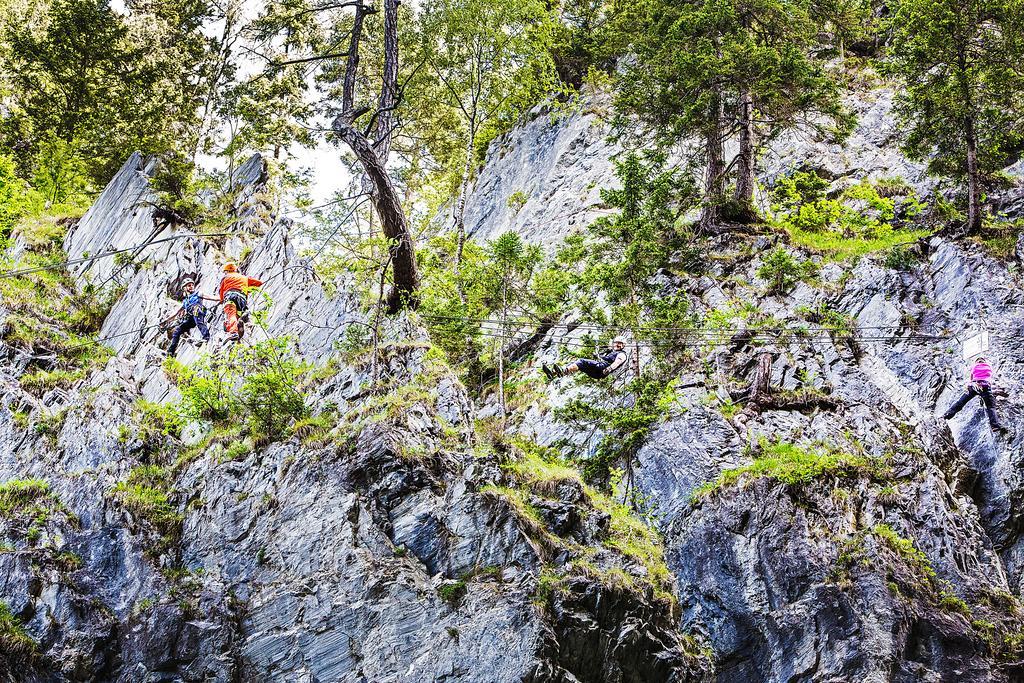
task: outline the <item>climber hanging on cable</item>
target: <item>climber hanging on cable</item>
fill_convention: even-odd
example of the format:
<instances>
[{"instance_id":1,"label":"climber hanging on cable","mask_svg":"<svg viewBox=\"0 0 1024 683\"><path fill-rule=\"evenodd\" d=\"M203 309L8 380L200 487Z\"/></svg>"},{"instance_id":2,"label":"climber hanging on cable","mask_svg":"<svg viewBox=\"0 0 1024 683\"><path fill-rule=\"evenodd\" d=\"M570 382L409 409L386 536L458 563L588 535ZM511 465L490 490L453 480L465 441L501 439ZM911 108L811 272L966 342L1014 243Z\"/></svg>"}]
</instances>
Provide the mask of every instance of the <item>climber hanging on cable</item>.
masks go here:
<instances>
[{"instance_id":1,"label":"climber hanging on cable","mask_svg":"<svg viewBox=\"0 0 1024 683\"><path fill-rule=\"evenodd\" d=\"M244 323L248 316L247 292L251 288L262 286L262 281L241 274L234 263L228 262L223 267L224 275L221 280L219 290L220 300L224 305L225 320L224 327L229 340L236 341L240 340L244 334L245 327Z\"/></svg>"},{"instance_id":2,"label":"climber hanging on cable","mask_svg":"<svg viewBox=\"0 0 1024 683\"><path fill-rule=\"evenodd\" d=\"M994 400L991 386L993 370L986 357L978 356L971 368L968 376L967 391L943 415L944 419L949 420L954 416L972 399L979 395L982 399L990 425L992 429L1001 431L1005 429L998 419L994 407Z\"/></svg>"},{"instance_id":3,"label":"climber hanging on cable","mask_svg":"<svg viewBox=\"0 0 1024 683\"><path fill-rule=\"evenodd\" d=\"M628 358L625 349L625 339L617 336L613 341L611 349L607 349L598 359L580 359L563 368L556 365L550 366L542 364L543 371L549 380L571 374L579 371L595 379L600 379L608 376L624 364Z\"/></svg>"},{"instance_id":4,"label":"climber hanging on cable","mask_svg":"<svg viewBox=\"0 0 1024 683\"><path fill-rule=\"evenodd\" d=\"M168 354L171 358L175 356L181 337L194 328L198 328L204 342L209 342L210 336L206 320L207 309L202 304L202 300L217 301L217 298L207 297L196 291L196 284L194 280L189 278L182 283L183 300L181 306L175 314L167 319L164 324L176 319L176 325L172 334Z\"/></svg>"}]
</instances>

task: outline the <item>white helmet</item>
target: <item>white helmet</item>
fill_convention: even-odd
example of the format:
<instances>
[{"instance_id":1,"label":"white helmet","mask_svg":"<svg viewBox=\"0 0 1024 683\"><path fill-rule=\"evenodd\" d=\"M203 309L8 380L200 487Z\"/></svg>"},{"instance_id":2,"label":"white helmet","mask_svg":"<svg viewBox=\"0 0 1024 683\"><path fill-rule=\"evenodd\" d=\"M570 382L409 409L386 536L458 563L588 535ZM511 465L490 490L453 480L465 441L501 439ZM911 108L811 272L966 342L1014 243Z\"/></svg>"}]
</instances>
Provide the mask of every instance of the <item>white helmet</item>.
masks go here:
<instances>
[{"instance_id":1,"label":"white helmet","mask_svg":"<svg viewBox=\"0 0 1024 683\"><path fill-rule=\"evenodd\" d=\"M621 344L625 345L626 341L624 337L620 335L617 335L613 340L613 344Z\"/></svg>"}]
</instances>

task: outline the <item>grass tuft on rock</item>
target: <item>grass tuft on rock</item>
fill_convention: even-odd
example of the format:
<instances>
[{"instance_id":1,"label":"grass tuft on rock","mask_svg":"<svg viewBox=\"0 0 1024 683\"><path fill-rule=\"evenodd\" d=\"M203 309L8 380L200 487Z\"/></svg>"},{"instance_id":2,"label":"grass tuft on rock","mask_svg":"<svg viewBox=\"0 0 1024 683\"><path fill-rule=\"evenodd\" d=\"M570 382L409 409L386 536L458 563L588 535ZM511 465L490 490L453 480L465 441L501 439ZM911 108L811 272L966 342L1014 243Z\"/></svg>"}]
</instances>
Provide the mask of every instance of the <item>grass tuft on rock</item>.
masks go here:
<instances>
[{"instance_id":1,"label":"grass tuft on rock","mask_svg":"<svg viewBox=\"0 0 1024 683\"><path fill-rule=\"evenodd\" d=\"M28 635L19 619L12 613L6 602L0 601L0 671L6 670L12 672L32 668L39 661L40 655L37 643Z\"/></svg>"},{"instance_id":2,"label":"grass tuft on rock","mask_svg":"<svg viewBox=\"0 0 1024 683\"><path fill-rule=\"evenodd\" d=\"M595 508L609 515L608 535L603 544L640 564L644 568L647 579L658 597L674 600L672 591L673 579L665 558L663 542L658 532L636 516L630 506L605 494L587 487L587 495Z\"/></svg>"},{"instance_id":3,"label":"grass tuft on rock","mask_svg":"<svg viewBox=\"0 0 1024 683\"><path fill-rule=\"evenodd\" d=\"M772 443L762 439L756 451L754 463L724 471L715 481L708 482L696 489L693 497L701 498L730 487L739 485L746 481L769 479L792 485L804 484L826 476L848 476L865 475L879 478L885 476L886 468L880 460L860 454L852 454L831 446L803 446L781 441Z\"/></svg>"},{"instance_id":4,"label":"grass tuft on rock","mask_svg":"<svg viewBox=\"0 0 1024 683\"><path fill-rule=\"evenodd\" d=\"M123 290L117 289L102 293L87 289L79 291L69 273L62 268L52 268L53 264L65 259L61 244L68 222L61 217L38 217L24 220L16 231L27 247L16 263L0 257L0 265L6 269L17 270L46 267L40 271L0 279L0 298L9 312L0 334L6 342L30 354L32 359L21 380L24 389L37 396L55 388L66 388L81 380L109 359L113 352L96 342L96 334L114 302L119 298Z\"/></svg>"},{"instance_id":5,"label":"grass tuft on rock","mask_svg":"<svg viewBox=\"0 0 1024 683\"><path fill-rule=\"evenodd\" d=\"M170 474L165 468L149 465L145 465L133 469L126 480L118 483L111 491L111 496L125 509L157 533L159 537L158 543L151 548L152 553L158 556L167 550L181 535L181 528L183 517L172 504L169 493L171 482Z\"/></svg>"},{"instance_id":6,"label":"grass tuft on rock","mask_svg":"<svg viewBox=\"0 0 1024 683\"><path fill-rule=\"evenodd\" d=\"M50 488L48 483L39 479L16 479L0 484L0 517L10 517L36 504L43 499L50 498Z\"/></svg>"},{"instance_id":7,"label":"grass tuft on rock","mask_svg":"<svg viewBox=\"0 0 1024 683\"><path fill-rule=\"evenodd\" d=\"M583 481L579 471L565 462L554 449L545 448L518 438L513 443L515 450L509 461L503 467L527 488L544 495L555 495L559 487L565 484L574 484L582 487Z\"/></svg>"}]
</instances>

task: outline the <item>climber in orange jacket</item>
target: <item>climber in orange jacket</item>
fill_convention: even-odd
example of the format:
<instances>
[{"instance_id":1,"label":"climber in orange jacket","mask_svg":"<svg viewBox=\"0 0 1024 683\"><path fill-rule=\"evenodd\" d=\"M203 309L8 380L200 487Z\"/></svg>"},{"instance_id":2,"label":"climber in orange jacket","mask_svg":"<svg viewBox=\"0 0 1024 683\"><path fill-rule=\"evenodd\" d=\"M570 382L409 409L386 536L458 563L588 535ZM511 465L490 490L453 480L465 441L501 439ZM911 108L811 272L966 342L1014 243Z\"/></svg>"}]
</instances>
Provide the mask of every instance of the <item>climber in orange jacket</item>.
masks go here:
<instances>
[{"instance_id":1,"label":"climber in orange jacket","mask_svg":"<svg viewBox=\"0 0 1024 683\"><path fill-rule=\"evenodd\" d=\"M221 280L219 289L220 300L224 305L225 320L224 327L229 340L237 341L241 339L244 333L244 319L248 310L247 293L250 288L262 286L262 281L241 274L234 263L228 262L223 267L224 275Z\"/></svg>"}]
</instances>

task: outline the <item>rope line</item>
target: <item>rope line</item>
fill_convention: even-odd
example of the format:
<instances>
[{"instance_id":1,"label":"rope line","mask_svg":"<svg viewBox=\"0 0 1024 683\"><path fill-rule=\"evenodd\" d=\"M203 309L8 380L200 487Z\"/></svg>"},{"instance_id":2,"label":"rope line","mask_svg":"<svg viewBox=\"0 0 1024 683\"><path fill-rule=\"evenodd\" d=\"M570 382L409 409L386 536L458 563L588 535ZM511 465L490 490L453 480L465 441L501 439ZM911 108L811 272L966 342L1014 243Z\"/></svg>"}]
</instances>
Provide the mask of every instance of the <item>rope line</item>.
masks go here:
<instances>
[{"instance_id":1,"label":"rope line","mask_svg":"<svg viewBox=\"0 0 1024 683\"><path fill-rule=\"evenodd\" d=\"M44 271L57 269L89 262L127 252L138 251L150 246L180 239L196 237L209 237L230 236L235 233L193 233L189 234L176 235L120 249L106 251L101 254L62 261L56 261L49 264L0 272L0 280Z\"/></svg>"}]
</instances>

